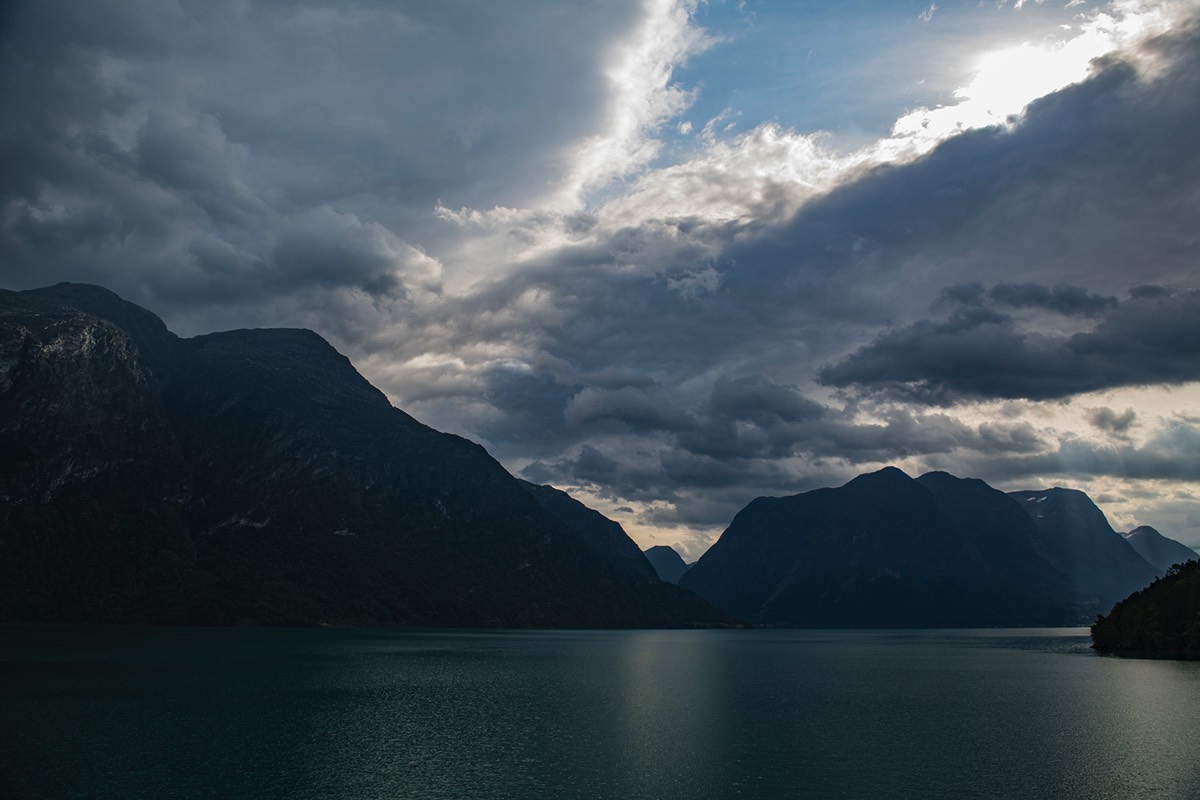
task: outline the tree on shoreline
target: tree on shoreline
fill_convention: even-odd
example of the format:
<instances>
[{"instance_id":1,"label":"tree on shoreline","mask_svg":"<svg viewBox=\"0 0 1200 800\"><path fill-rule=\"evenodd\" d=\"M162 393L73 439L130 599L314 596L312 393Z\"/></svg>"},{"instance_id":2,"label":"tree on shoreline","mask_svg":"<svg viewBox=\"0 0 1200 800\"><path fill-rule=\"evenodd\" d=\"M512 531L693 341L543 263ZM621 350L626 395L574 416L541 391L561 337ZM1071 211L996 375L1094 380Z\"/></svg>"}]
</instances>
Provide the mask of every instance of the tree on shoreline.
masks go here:
<instances>
[{"instance_id":1,"label":"tree on shoreline","mask_svg":"<svg viewBox=\"0 0 1200 800\"><path fill-rule=\"evenodd\" d=\"M1165 575L1146 588L1117 603L1108 615L1099 615L1091 630L1093 645L1097 650L1126 655L1184 658L1200 658L1200 560L1171 565Z\"/></svg>"}]
</instances>

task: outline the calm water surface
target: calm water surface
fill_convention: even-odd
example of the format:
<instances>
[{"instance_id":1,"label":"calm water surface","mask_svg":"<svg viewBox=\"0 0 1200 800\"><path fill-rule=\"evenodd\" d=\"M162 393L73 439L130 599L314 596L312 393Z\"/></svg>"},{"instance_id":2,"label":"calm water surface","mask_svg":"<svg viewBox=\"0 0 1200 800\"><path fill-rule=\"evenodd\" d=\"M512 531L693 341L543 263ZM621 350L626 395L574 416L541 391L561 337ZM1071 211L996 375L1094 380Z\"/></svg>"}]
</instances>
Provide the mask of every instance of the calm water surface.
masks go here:
<instances>
[{"instance_id":1,"label":"calm water surface","mask_svg":"<svg viewBox=\"0 0 1200 800\"><path fill-rule=\"evenodd\" d=\"M36 627L0 629L0 797L27 798L840 798L1200 799L1200 663L1123 660L1092 655L1083 629L1002 631L718 631L522 632Z\"/></svg>"}]
</instances>

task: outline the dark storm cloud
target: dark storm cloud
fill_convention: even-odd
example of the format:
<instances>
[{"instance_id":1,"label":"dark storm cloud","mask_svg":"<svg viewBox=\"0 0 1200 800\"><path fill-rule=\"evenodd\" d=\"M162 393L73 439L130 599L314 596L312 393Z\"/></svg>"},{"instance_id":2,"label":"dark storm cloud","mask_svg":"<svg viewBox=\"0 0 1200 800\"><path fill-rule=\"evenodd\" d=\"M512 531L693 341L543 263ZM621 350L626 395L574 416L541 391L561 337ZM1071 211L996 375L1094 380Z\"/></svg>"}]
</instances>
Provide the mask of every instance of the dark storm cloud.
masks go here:
<instances>
[{"instance_id":1,"label":"dark storm cloud","mask_svg":"<svg viewBox=\"0 0 1200 800\"><path fill-rule=\"evenodd\" d=\"M900 406L889 406L870 409L870 415L880 421L860 421L859 414L863 409L853 406L839 408L817 404L790 388L774 385L763 377L717 384L695 427L680 433L674 443L679 451L714 459L776 459L792 457L845 460L855 464L894 460L918 454L950 452L961 449L995 452L1027 452L1042 445L1027 423L970 426L945 414L919 414Z\"/></svg>"},{"instance_id":2,"label":"dark storm cloud","mask_svg":"<svg viewBox=\"0 0 1200 800\"><path fill-rule=\"evenodd\" d=\"M953 307L960 305L967 306L974 306L983 304L986 300L986 291L981 282L972 282L948 286L941 291L935 303L935 307L946 305Z\"/></svg>"},{"instance_id":3,"label":"dark storm cloud","mask_svg":"<svg viewBox=\"0 0 1200 800\"><path fill-rule=\"evenodd\" d=\"M1118 412L1108 407L1099 407L1087 409L1087 419L1095 427L1100 430L1120 437L1127 433L1137 420L1137 412L1131 408L1127 408L1122 412Z\"/></svg>"},{"instance_id":4,"label":"dark storm cloud","mask_svg":"<svg viewBox=\"0 0 1200 800\"><path fill-rule=\"evenodd\" d=\"M1033 282L1014 284L1000 283L987 290L980 281L957 284L947 287L940 292L934 307L981 306L990 301L998 305L1016 309L1036 309L1049 311L1068 316L1095 316L1116 307L1119 300L1114 296L1102 296L1088 292L1084 287L1062 284L1052 287ZM1130 294L1137 297L1136 290L1131 289Z\"/></svg>"},{"instance_id":5,"label":"dark storm cloud","mask_svg":"<svg viewBox=\"0 0 1200 800\"><path fill-rule=\"evenodd\" d=\"M617 367L602 369L595 372L581 372L573 367L568 361L544 354L533 363L535 371L547 373L557 382L568 385L597 387L603 389L616 390L628 388L649 389L654 386L654 380L647 375L634 369L625 367Z\"/></svg>"},{"instance_id":6,"label":"dark storm cloud","mask_svg":"<svg viewBox=\"0 0 1200 800\"><path fill-rule=\"evenodd\" d=\"M990 290L989 296L999 304L1017 308L1040 308L1066 315L1096 316L1117 306L1117 298L1113 296L1102 296L1090 293L1082 287L1066 285L1048 287L1030 282L1020 284L998 284Z\"/></svg>"},{"instance_id":7,"label":"dark storm cloud","mask_svg":"<svg viewBox=\"0 0 1200 800\"><path fill-rule=\"evenodd\" d=\"M592 4L522 3L519 15L492 3L383 4L368 2L247 3L22 0L6 4L0 36L0 156L6 165L0 178L2 279L7 288L24 288L64 279L100 282L163 313L211 309L215 320L231 300L258 307L284 295L341 288L400 295L413 287L398 243L431 243L447 230L432 214L440 200L457 206L529 203L562 173L570 146L589 134L601 118L608 89L601 68L611 41L638 21L635 0ZM363 232L379 240L394 238L382 248L363 241Z\"/></svg>"},{"instance_id":8,"label":"dark storm cloud","mask_svg":"<svg viewBox=\"0 0 1200 800\"><path fill-rule=\"evenodd\" d=\"M521 472L529 480L541 479L560 485L581 485L590 487L602 496L650 502L657 501L673 502L679 499L673 487L673 481L666 476L657 457L647 458L645 452L635 454L635 458L628 458L625 453L614 453L609 445L584 444L574 454L551 461L534 461Z\"/></svg>"},{"instance_id":9,"label":"dark storm cloud","mask_svg":"<svg viewBox=\"0 0 1200 800\"><path fill-rule=\"evenodd\" d=\"M1171 290L1163 286L1151 285L1133 286L1129 291L1130 295L1136 299L1154 299L1164 297L1171 294Z\"/></svg>"},{"instance_id":10,"label":"dark storm cloud","mask_svg":"<svg viewBox=\"0 0 1200 800\"><path fill-rule=\"evenodd\" d=\"M694 424L688 415L674 408L655 392L631 387L612 390L589 388L582 391L569 402L563 412L567 422L573 425L595 425L600 429L609 423L618 425L633 432L644 432L660 430L671 431L686 429Z\"/></svg>"},{"instance_id":11,"label":"dark storm cloud","mask_svg":"<svg viewBox=\"0 0 1200 800\"><path fill-rule=\"evenodd\" d=\"M829 385L885 392L924 402L951 403L964 398L1054 400L1085 392L1133 385L1176 384L1200 380L1200 291L1143 295L1111 308L1093 329L1068 336L1022 329L1012 318L986 308L964 307L942 321L924 320L890 331L839 362L823 368L820 378Z\"/></svg>"},{"instance_id":12,"label":"dark storm cloud","mask_svg":"<svg viewBox=\"0 0 1200 800\"><path fill-rule=\"evenodd\" d=\"M269 213L266 206L242 181L240 176L245 167L246 149L228 142L216 118L209 116L185 120L172 120L157 112L153 112L137 133L133 153L134 165L142 178L193 202L213 223L233 225L244 228L268 222Z\"/></svg>"},{"instance_id":13,"label":"dark storm cloud","mask_svg":"<svg viewBox=\"0 0 1200 800\"><path fill-rule=\"evenodd\" d=\"M749 420L761 425L777 422L794 422L819 418L827 412L821 405L800 395L792 388L774 385L764 375L719 381L713 388L710 400L710 408L716 414L731 420Z\"/></svg>"}]
</instances>

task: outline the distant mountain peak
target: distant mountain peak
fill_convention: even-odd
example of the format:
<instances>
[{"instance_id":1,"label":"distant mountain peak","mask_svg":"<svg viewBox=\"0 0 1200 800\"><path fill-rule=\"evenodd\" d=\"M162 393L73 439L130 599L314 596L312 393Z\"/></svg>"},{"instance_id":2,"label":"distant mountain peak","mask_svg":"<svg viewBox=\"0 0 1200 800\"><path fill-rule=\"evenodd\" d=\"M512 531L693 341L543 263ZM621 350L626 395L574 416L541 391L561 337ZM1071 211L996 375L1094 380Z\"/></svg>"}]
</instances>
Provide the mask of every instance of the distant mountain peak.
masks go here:
<instances>
[{"instance_id":1,"label":"distant mountain peak","mask_svg":"<svg viewBox=\"0 0 1200 800\"><path fill-rule=\"evenodd\" d=\"M861 474L844 485L864 485L899 484L911 482L913 478L896 466L887 466L874 472Z\"/></svg>"},{"instance_id":2,"label":"distant mountain peak","mask_svg":"<svg viewBox=\"0 0 1200 800\"><path fill-rule=\"evenodd\" d=\"M1121 535L1141 557L1162 572L1166 572L1172 565L1198 559L1200 555L1191 548L1162 534L1151 526L1143 525Z\"/></svg>"},{"instance_id":3,"label":"distant mountain peak","mask_svg":"<svg viewBox=\"0 0 1200 800\"><path fill-rule=\"evenodd\" d=\"M647 548L644 552L646 557L654 567L660 579L672 583L678 583L690 567L673 547L665 545L658 545Z\"/></svg>"}]
</instances>

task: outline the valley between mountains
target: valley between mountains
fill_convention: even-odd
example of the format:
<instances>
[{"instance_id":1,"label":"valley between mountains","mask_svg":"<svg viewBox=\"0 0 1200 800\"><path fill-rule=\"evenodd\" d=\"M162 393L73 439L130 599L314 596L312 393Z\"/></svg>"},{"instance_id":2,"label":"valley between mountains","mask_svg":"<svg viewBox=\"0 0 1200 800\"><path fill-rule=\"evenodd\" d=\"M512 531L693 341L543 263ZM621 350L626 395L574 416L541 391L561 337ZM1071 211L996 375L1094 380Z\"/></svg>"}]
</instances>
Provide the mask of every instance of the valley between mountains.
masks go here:
<instances>
[{"instance_id":1,"label":"valley between mountains","mask_svg":"<svg viewBox=\"0 0 1200 800\"><path fill-rule=\"evenodd\" d=\"M914 478L893 467L861 476L840 487L755 500L739 512L717 542L692 566L662 547L644 554L619 525L555 488L517 480L476 443L431 429L395 407L320 336L308 330L238 330L181 340L153 314L98 286L63 284L0 297L0 622L57 622L514 627L721 627L747 624L806 627L928 627L1084 625L1197 554L1147 525L1120 535L1085 493L1063 488L1004 493L978 480L936 472Z\"/></svg>"}]
</instances>

